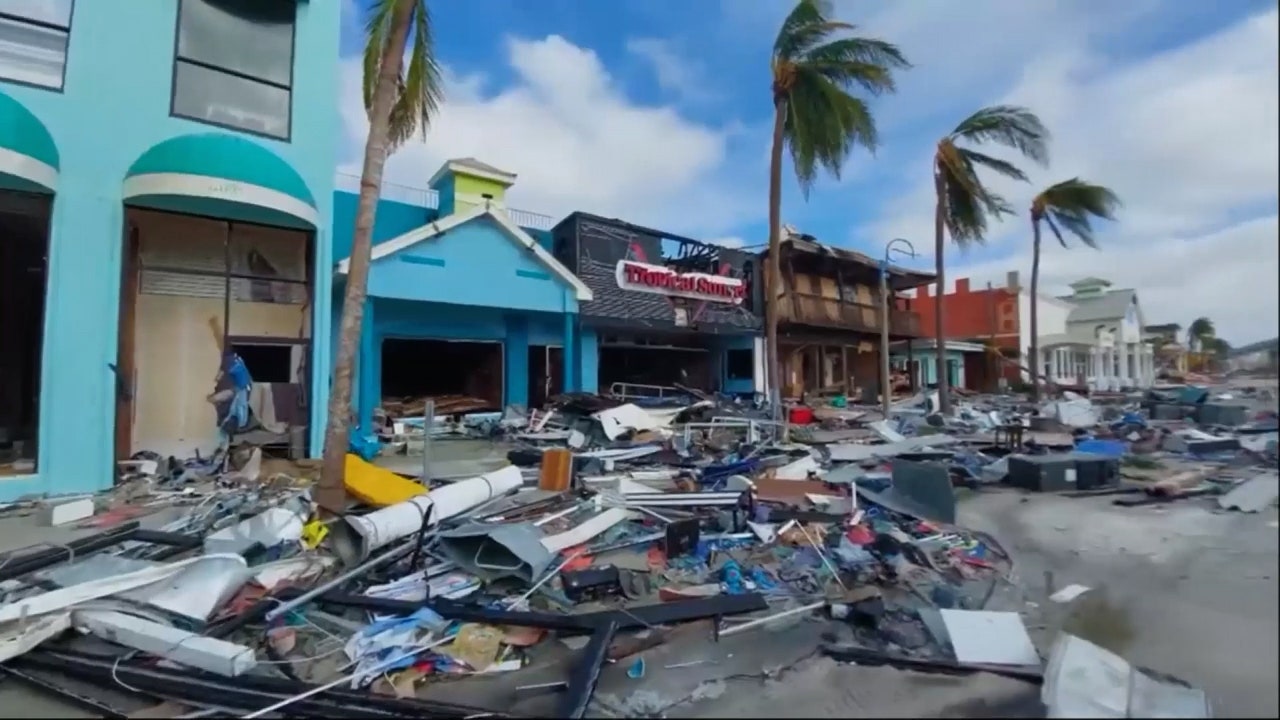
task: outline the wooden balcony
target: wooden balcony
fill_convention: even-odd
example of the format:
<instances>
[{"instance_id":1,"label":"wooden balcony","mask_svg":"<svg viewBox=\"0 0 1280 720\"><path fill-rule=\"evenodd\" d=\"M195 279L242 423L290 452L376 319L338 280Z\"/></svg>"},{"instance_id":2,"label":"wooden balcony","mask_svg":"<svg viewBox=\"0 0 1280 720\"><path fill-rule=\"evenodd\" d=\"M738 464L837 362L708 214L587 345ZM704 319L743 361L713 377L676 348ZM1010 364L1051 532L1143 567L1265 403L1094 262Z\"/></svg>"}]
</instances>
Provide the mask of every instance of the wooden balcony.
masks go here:
<instances>
[{"instance_id":1,"label":"wooden balcony","mask_svg":"<svg viewBox=\"0 0 1280 720\"><path fill-rule=\"evenodd\" d=\"M782 298L779 309L781 322L877 334L881 332L881 307L875 304L843 301L811 293L790 292ZM921 322L919 313L893 308L890 311L890 334L899 337L921 337Z\"/></svg>"}]
</instances>

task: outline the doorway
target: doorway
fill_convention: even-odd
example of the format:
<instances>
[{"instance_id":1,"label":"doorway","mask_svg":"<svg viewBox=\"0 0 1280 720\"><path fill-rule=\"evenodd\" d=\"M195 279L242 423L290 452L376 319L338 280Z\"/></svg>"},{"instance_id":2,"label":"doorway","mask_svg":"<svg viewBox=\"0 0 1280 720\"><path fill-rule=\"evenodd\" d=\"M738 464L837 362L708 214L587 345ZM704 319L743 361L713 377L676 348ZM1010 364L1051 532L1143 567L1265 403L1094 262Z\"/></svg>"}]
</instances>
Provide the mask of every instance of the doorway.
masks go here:
<instances>
[{"instance_id":1,"label":"doorway","mask_svg":"<svg viewBox=\"0 0 1280 720\"><path fill-rule=\"evenodd\" d=\"M561 394L563 390L563 355L562 348L557 346L547 346L531 345L528 352L529 382L529 408L541 408L551 398Z\"/></svg>"},{"instance_id":2,"label":"doorway","mask_svg":"<svg viewBox=\"0 0 1280 720\"><path fill-rule=\"evenodd\" d=\"M49 224L52 205L52 197L16 192L1 192L0 197L0 476L32 474L37 470L39 423L39 404L46 292L48 273Z\"/></svg>"},{"instance_id":3,"label":"doorway","mask_svg":"<svg viewBox=\"0 0 1280 720\"><path fill-rule=\"evenodd\" d=\"M437 413L446 413L447 401L470 412L485 410L501 410L504 396L503 369L503 343L494 341L460 341L413 338L387 338L381 344L381 392L383 400L416 401L429 397L436 399ZM461 402L465 398L474 402Z\"/></svg>"},{"instance_id":4,"label":"doorway","mask_svg":"<svg viewBox=\"0 0 1280 720\"><path fill-rule=\"evenodd\" d=\"M178 458L211 455L229 439L258 445L270 454L304 456L308 449L311 324L312 233L127 206L124 245L117 394L116 452L120 460L144 450Z\"/></svg>"}]
</instances>

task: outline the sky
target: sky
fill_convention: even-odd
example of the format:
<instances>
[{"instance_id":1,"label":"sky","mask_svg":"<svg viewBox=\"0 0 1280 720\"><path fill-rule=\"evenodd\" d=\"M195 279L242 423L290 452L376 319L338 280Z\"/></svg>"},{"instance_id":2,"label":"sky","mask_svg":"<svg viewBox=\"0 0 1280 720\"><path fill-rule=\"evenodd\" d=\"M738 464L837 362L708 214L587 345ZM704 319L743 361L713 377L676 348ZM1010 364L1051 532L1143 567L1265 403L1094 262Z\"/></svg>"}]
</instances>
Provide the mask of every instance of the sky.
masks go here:
<instances>
[{"instance_id":1,"label":"sky","mask_svg":"<svg viewBox=\"0 0 1280 720\"><path fill-rule=\"evenodd\" d=\"M1043 291L1065 295L1068 283L1092 275L1137 290L1147 324L1190 322L1201 315L1213 319L1219 335L1236 346L1276 336L1280 323L1280 275L1277 206L1280 199L1277 2L1273 0L964 0L834 0L835 16L900 47L914 66L899 76L897 94L870 100L882 141L876 151L855 150L839 178L822 177L805 198L785 166L782 221L824 242L879 256L894 237L910 240L918 257L896 262L931 270L934 262L930 152L937 141L973 110L996 103L1024 105L1036 112L1052 132L1050 166L1025 165L1031 183L991 182L1019 211L994 227L982 246L945 251L948 278L970 277L974 287L1004 283L1009 270L1030 277L1030 230L1025 210L1037 189L1074 176L1112 187L1125 203L1117 222L1099 228L1099 249L1045 242L1041 269ZM387 182L421 188L446 158L473 156L518 175L507 204L558 218L579 209L721 244L757 247L767 242L767 190L770 131L769 52L789 0L485 0L478 2L432 2L437 56L446 71L446 102L422 141L410 141L387 162ZM344 0L342 81L343 170L358 173L367 124L360 100L361 0Z\"/></svg>"}]
</instances>

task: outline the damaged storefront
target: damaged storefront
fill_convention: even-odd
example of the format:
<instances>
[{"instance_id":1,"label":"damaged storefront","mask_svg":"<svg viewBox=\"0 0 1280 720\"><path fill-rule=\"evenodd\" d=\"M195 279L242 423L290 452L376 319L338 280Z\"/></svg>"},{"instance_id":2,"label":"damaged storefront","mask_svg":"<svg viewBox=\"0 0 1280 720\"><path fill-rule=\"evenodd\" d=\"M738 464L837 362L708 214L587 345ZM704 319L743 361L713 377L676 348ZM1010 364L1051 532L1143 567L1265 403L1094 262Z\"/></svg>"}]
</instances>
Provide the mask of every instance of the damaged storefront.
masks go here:
<instances>
[{"instance_id":1,"label":"damaged storefront","mask_svg":"<svg viewBox=\"0 0 1280 720\"><path fill-rule=\"evenodd\" d=\"M548 396L576 388L573 333L579 302L590 298L592 293L533 236L538 231L520 226L503 201L516 176L471 158L449 160L431 180L431 193L416 203L380 200L358 364L357 408L360 425L365 435L390 429L396 420L421 421L429 400L439 416L500 411L507 405L540 405ZM337 193L336 206L337 247L349 249L356 202L355 194ZM348 260L339 261L333 321L337 327Z\"/></svg>"},{"instance_id":2,"label":"damaged storefront","mask_svg":"<svg viewBox=\"0 0 1280 720\"><path fill-rule=\"evenodd\" d=\"M0 141L26 158L11 164L0 199L0 222L5 236L0 283L0 321L7 340L0 355L0 476L0 492L7 498L29 493L60 494L109 488L116 463L155 460L179 473L195 464L219 464L228 446L247 442L279 456L304 457L310 453L315 428L313 326L318 231L323 215L307 182L291 164L260 143L226 133L175 134L156 141L153 132L126 131L109 147L87 144L56 111L55 135L27 112L22 123L0 122L0 133L18 130ZM55 136L77 173L59 183L60 152ZM0 111L16 117L26 111L16 100L0 94ZM117 177L119 185L80 182L87 177Z\"/></svg>"},{"instance_id":3,"label":"damaged storefront","mask_svg":"<svg viewBox=\"0 0 1280 720\"><path fill-rule=\"evenodd\" d=\"M793 234L781 242L781 270L782 290L779 305L779 356L782 378L781 389L784 397L837 395L873 403L880 393L881 373L880 344L883 312L879 280L879 263L866 255L821 244L809 236ZM907 309L908 299L894 296L888 315L890 339L908 342L921 334L919 315ZM931 275L888 266L888 286L891 294L932 281ZM895 391L907 391L913 387L907 374L893 378Z\"/></svg>"},{"instance_id":4,"label":"damaged storefront","mask_svg":"<svg viewBox=\"0 0 1280 720\"><path fill-rule=\"evenodd\" d=\"M581 373L583 390L633 396L663 395L682 387L703 391L747 396L763 391L763 345L761 337L760 299L755 289L756 262L752 254L580 212L570 215L553 229L556 256L580 276L596 297L581 306Z\"/></svg>"}]
</instances>

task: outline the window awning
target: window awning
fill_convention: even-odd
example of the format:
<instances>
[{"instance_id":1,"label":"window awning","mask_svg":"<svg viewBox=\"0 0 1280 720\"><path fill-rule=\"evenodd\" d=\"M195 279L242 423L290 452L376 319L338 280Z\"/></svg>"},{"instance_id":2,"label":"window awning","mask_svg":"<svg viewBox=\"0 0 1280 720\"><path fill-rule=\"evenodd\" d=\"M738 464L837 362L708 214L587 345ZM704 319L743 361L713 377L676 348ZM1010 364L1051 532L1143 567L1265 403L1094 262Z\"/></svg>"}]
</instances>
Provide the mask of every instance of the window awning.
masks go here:
<instances>
[{"instance_id":1,"label":"window awning","mask_svg":"<svg viewBox=\"0 0 1280 720\"><path fill-rule=\"evenodd\" d=\"M47 193L56 191L60 164L58 151L51 134L42 122L19 101L0 91L0 186L10 189Z\"/></svg>"},{"instance_id":2,"label":"window awning","mask_svg":"<svg viewBox=\"0 0 1280 720\"><path fill-rule=\"evenodd\" d=\"M124 179L123 199L131 204L178 212L274 225L315 229L319 223L315 200L302 177L290 164L260 144L245 138L219 133L180 135L152 146L133 163Z\"/></svg>"}]
</instances>

